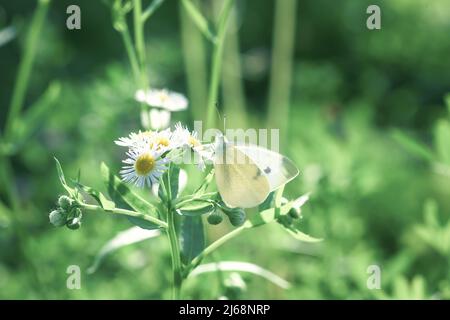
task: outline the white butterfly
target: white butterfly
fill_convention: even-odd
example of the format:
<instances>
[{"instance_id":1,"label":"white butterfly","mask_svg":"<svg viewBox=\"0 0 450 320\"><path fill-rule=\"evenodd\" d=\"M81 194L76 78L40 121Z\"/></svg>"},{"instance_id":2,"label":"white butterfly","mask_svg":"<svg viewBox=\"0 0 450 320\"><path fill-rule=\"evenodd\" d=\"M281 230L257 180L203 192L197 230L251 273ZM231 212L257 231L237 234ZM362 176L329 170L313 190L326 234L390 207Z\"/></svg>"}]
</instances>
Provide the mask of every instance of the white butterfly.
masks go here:
<instances>
[{"instance_id":1,"label":"white butterfly","mask_svg":"<svg viewBox=\"0 0 450 320\"><path fill-rule=\"evenodd\" d=\"M216 184L219 192L223 200L228 206L246 208L256 207L264 201L270 193L293 179L298 175L299 171L292 161L286 157L276 152L254 145L239 145L231 143L222 135L216 136L214 162Z\"/></svg>"}]
</instances>

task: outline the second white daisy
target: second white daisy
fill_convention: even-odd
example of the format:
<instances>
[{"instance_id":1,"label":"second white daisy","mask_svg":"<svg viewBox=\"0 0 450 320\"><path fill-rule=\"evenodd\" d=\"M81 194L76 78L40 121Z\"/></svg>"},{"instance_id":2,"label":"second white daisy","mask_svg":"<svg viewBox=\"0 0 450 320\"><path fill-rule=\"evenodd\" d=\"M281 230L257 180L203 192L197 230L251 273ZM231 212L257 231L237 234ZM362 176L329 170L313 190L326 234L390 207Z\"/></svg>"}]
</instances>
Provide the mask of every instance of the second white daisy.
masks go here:
<instances>
[{"instance_id":1,"label":"second white daisy","mask_svg":"<svg viewBox=\"0 0 450 320\"><path fill-rule=\"evenodd\" d=\"M124 182L132 183L141 188L147 185L149 187L156 183L167 169L166 165L169 160L161 157L161 153L149 148L132 148L127 153L128 158L122 162L125 164L120 172L122 178Z\"/></svg>"}]
</instances>

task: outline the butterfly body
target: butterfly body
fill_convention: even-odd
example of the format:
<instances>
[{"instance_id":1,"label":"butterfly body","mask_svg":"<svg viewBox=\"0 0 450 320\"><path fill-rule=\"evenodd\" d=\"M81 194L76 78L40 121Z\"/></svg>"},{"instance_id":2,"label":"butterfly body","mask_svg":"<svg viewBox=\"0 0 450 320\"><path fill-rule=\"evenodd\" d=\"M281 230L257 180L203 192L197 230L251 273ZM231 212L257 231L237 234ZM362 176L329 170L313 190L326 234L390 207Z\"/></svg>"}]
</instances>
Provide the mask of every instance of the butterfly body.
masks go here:
<instances>
[{"instance_id":1,"label":"butterfly body","mask_svg":"<svg viewBox=\"0 0 450 320\"><path fill-rule=\"evenodd\" d=\"M233 207L249 208L257 206L263 202L271 192L294 178L299 174L298 170L292 161L278 153L255 145L238 145L228 142L224 136L218 136L216 140L214 162L216 181L217 187L223 200L228 206Z\"/></svg>"}]
</instances>

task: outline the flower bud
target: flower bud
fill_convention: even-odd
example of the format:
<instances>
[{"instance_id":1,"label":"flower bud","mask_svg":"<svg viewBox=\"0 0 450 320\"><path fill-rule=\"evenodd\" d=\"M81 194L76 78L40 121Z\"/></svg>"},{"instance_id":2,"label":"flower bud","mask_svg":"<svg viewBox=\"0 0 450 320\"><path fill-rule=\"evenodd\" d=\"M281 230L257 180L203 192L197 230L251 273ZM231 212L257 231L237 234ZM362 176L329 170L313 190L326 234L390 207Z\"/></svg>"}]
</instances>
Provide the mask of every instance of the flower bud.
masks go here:
<instances>
[{"instance_id":1,"label":"flower bud","mask_svg":"<svg viewBox=\"0 0 450 320\"><path fill-rule=\"evenodd\" d=\"M301 209L299 208L294 208L294 207L290 209L288 213L289 216L294 219L299 219L301 216Z\"/></svg>"},{"instance_id":2,"label":"flower bud","mask_svg":"<svg viewBox=\"0 0 450 320\"><path fill-rule=\"evenodd\" d=\"M64 195L59 197L58 202L59 207L63 209L65 211L69 211L73 203L73 200L67 196Z\"/></svg>"},{"instance_id":3,"label":"flower bud","mask_svg":"<svg viewBox=\"0 0 450 320\"><path fill-rule=\"evenodd\" d=\"M244 223L246 218L245 211L241 208L235 208L231 210L224 211L225 213L228 217L231 224L236 227L239 226L240 226Z\"/></svg>"},{"instance_id":4,"label":"flower bud","mask_svg":"<svg viewBox=\"0 0 450 320\"><path fill-rule=\"evenodd\" d=\"M278 220L279 223L286 227L287 227L291 226L293 222L293 218L288 214L289 215L284 215L279 217Z\"/></svg>"},{"instance_id":5,"label":"flower bud","mask_svg":"<svg viewBox=\"0 0 450 320\"><path fill-rule=\"evenodd\" d=\"M55 227L59 227L63 226L66 222L67 217L65 212L64 212L59 209L51 211L49 215L49 217L50 223L54 225Z\"/></svg>"},{"instance_id":6,"label":"flower bud","mask_svg":"<svg viewBox=\"0 0 450 320\"><path fill-rule=\"evenodd\" d=\"M66 224L67 227L72 230L76 230L80 228L81 226L82 213L81 209L77 208L74 209L73 208L69 215L70 217Z\"/></svg>"},{"instance_id":7,"label":"flower bud","mask_svg":"<svg viewBox=\"0 0 450 320\"><path fill-rule=\"evenodd\" d=\"M69 220L66 225L69 229L74 230L76 230L80 228L81 226L81 218L78 218L78 217Z\"/></svg>"},{"instance_id":8,"label":"flower bud","mask_svg":"<svg viewBox=\"0 0 450 320\"><path fill-rule=\"evenodd\" d=\"M73 210L74 214L73 214L75 218L79 218L81 221L82 216L82 212L80 208L76 208Z\"/></svg>"},{"instance_id":9,"label":"flower bud","mask_svg":"<svg viewBox=\"0 0 450 320\"><path fill-rule=\"evenodd\" d=\"M219 209L218 209L211 213L210 213L208 217L207 218L208 223L214 225L220 224L223 220L223 212Z\"/></svg>"}]
</instances>

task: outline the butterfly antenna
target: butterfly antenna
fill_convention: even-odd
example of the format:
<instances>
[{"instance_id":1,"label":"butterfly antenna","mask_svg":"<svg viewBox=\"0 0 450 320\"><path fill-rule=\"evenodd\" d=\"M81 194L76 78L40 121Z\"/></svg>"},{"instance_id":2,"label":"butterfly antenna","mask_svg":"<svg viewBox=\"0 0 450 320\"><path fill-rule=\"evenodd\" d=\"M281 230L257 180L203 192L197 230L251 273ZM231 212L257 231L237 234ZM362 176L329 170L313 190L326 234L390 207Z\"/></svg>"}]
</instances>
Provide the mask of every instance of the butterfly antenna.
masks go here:
<instances>
[{"instance_id":1,"label":"butterfly antenna","mask_svg":"<svg viewBox=\"0 0 450 320\"><path fill-rule=\"evenodd\" d=\"M225 135L226 132L226 114L224 114L223 121L223 129Z\"/></svg>"},{"instance_id":2,"label":"butterfly antenna","mask_svg":"<svg viewBox=\"0 0 450 320\"><path fill-rule=\"evenodd\" d=\"M222 121L222 117L219 109L218 108L218 103L216 103L215 106L216 111L220 120Z\"/></svg>"}]
</instances>

